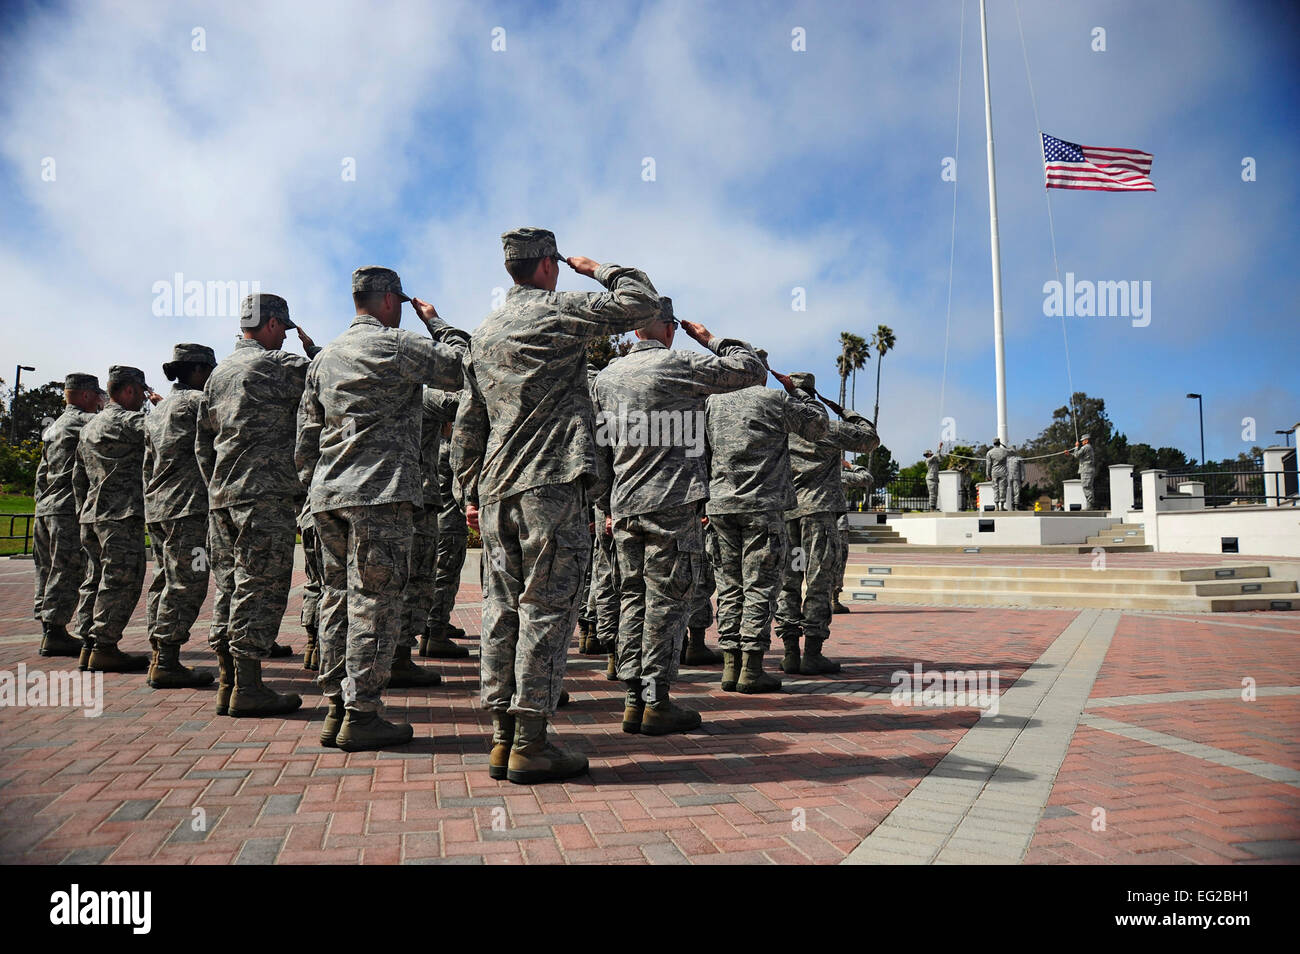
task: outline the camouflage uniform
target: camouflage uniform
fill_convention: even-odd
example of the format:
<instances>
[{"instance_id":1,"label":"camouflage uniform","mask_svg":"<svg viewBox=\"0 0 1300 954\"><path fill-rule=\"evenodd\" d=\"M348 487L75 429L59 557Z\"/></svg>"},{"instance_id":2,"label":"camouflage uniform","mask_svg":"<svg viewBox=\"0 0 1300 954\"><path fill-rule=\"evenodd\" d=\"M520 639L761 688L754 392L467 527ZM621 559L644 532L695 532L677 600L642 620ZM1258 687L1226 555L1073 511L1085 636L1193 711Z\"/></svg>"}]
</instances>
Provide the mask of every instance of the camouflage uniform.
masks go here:
<instances>
[{"instance_id":1,"label":"camouflage uniform","mask_svg":"<svg viewBox=\"0 0 1300 954\"><path fill-rule=\"evenodd\" d=\"M712 597L716 589L715 565L716 561L717 545L714 531L711 523L703 525L703 536L704 558L701 562L701 576L693 596L687 624L689 629L707 629L714 621Z\"/></svg>"},{"instance_id":2,"label":"camouflage uniform","mask_svg":"<svg viewBox=\"0 0 1300 954\"><path fill-rule=\"evenodd\" d=\"M710 490L706 510L715 535L719 646L724 650L764 651L769 647L772 616L785 570L788 540L783 511L795 501L787 436L795 433L808 440L821 438L829 427L824 410L809 396L759 386L709 398L706 405L710 464Z\"/></svg>"},{"instance_id":3,"label":"camouflage uniform","mask_svg":"<svg viewBox=\"0 0 1300 954\"><path fill-rule=\"evenodd\" d=\"M583 613L602 648L613 652L616 646L619 627L620 605L620 584L615 543L613 533L606 534L604 529L607 513L597 505L592 508L594 530L589 574L590 581Z\"/></svg>"},{"instance_id":4,"label":"camouflage uniform","mask_svg":"<svg viewBox=\"0 0 1300 954\"><path fill-rule=\"evenodd\" d=\"M451 613L454 607L467 552L467 527L465 515L455 500L450 459L450 443L444 441L439 448L438 469L439 502L437 552L433 599L424 629L426 635L445 636L450 626Z\"/></svg>"},{"instance_id":5,"label":"camouflage uniform","mask_svg":"<svg viewBox=\"0 0 1300 954\"><path fill-rule=\"evenodd\" d=\"M939 474L941 467L941 461L939 456L936 454L926 458L926 475L925 479L928 493L928 509L932 511L938 510Z\"/></svg>"},{"instance_id":6,"label":"camouflage uniform","mask_svg":"<svg viewBox=\"0 0 1300 954\"><path fill-rule=\"evenodd\" d=\"M842 589L850 548L850 530L847 513L840 515L837 521L838 541L839 546L835 576L835 585L832 602L837 602ZM854 464L851 468L841 471L842 486L866 490L869 499L871 491L874 486L874 481L867 467Z\"/></svg>"},{"instance_id":7,"label":"camouflage uniform","mask_svg":"<svg viewBox=\"0 0 1300 954\"><path fill-rule=\"evenodd\" d=\"M145 512L155 564L154 575L147 595L147 627L150 638L165 643L185 644L201 610L209 585L208 532L208 494L195 455L197 420L203 392L177 383L170 394L145 419Z\"/></svg>"},{"instance_id":8,"label":"camouflage uniform","mask_svg":"<svg viewBox=\"0 0 1300 954\"><path fill-rule=\"evenodd\" d=\"M820 416L827 418L827 435L812 441L794 433L788 437L792 475L797 504L785 512L792 557L783 582L775 616L777 637L784 639L825 640L829 635L832 596L837 584L839 543L836 521L848 508L841 481L843 450L866 454L879 443L874 427L863 416L846 409L843 421L830 421L824 406L816 403ZM791 376L798 387L815 388L811 375Z\"/></svg>"},{"instance_id":9,"label":"camouflage uniform","mask_svg":"<svg viewBox=\"0 0 1300 954\"><path fill-rule=\"evenodd\" d=\"M319 629L319 608L322 584L321 555L314 522L308 503L304 500L298 514L298 528L301 538L304 555L304 566L306 578L303 588L303 599L300 614L300 622L310 633Z\"/></svg>"},{"instance_id":10,"label":"camouflage uniform","mask_svg":"<svg viewBox=\"0 0 1300 954\"><path fill-rule=\"evenodd\" d=\"M1008 482L1007 509L1013 511L1018 510L1020 497L1025 477L1025 467L1023 458L1016 451L1011 451L1007 460Z\"/></svg>"},{"instance_id":11,"label":"camouflage uniform","mask_svg":"<svg viewBox=\"0 0 1300 954\"><path fill-rule=\"evenodd\" d=\"M609 495L617 558L622 574L618 644L619 679L670 683L675 679L694 589L698 586L704 555L700 519L702 502L708 498L708 470L705 455L705 400L709 394L725 393L761 384L768 372L756 354L744 342L714 337L708 342L709 356L668 348L658 340L639 340L626 355L596 377L597 445L613 475Z\"/></svg>"},{"instance_id":12,"label":"camouflage uniform","mask_svg":"<svg viewBox=\"0 0 1300 954\"><path fill-rule=\"evenodd\" d=\"M511 286L503 306L489 315L473 335L460 407L452 440L451 460L459 503L478 506L487 567L481 642L481 698L485 709L550 720L558 701L567 660L566 652L576 621L579 592L591 553L589 490L599 491L591 399L587 386L586 346L591 339L635 330L659 314L658 296L648 278L638 270L604 263L594 276L608 291L600 293L555 292L524 285Z\"/></svg>"},{"instance_id":13,"label":"camouflage uniform","mask_svg":"<svg viewBox=\"0 0 1300 954\"><path fill-rule=\"evenodd\" d=\"M240 338L232 355L217 366L205 386L199 409L196 448L200 469L209 489L209 560L217 591L209 641L215 650L228 646L232 657L268 659L286 610L292 577L296 524L295 500L301 493L293 456L297 412L310 360L283 350L267 350L256 339ZM312 356L320 349L308 348Z\"/></svg>"},{"instance_id":14,"label":"camouflage uniform","mask_svg":"<svg viewBox=\"0 0 1300 954\"><path fill-rule=\"evenodd\" d=\"M1078 462L1082 490L1085 498L1084 510L1096 510L1094 491L1095 469L1095 452L1090 442L1079 446L1068 451ZM1090 435L1083 435L1080 440L1088 440Z\"/></svg>"},{"instance_id":15,"label":"camouflage uniform","mask_svg":"<svg viewBox=\"0 0 1300 954\"><path fill-rule=\"evenodd\" d=\"M1000 445L993 445L986 453L986 468L990 480L994 483L995 509L1001 511L1006 509L1006 502L1008 475L1007 460L1009 456L1007 449Z\"/></svg>"},{"instance_id":16,"label":"camouflage uniform","mask_svg":"<svg viewBox=\"0 0 1300 954\"><path fill-rule=\"evenodd\" d=\"M145 575L145 513L142 474L145 443L143 411L131 411L112 401L82 427L72 477L75 496L80 503L81 539L89 564L81 587L82 610L91 621L88 634L99 648L118 644L139 600Z\"/></svg>"},{"instance_id":17,"label":"camouflage uniform","mask_svg":"<svg viewBox=\"0 0 1300 954\"><path fill-rule=\"evenodd\" d=\"M86 555L81 543L77 503L74 497L72 475L82 428L96 415L69 405L63 412L42 434L44 444L37 472L34 541L37 570L35 605L38 618L48 625L68 626L78 605L78 590L86 571ZM83 635L89 631L90 617L86 615L78 621L77 631Z\"/></svg>"},{"instance_id":18,"label":"camouflage uniform","mask_svg":"<svg viewBox=\"0 0 1300 954\"><path fill-rule=\"evenodd\" d=\"M404 597L405 612L399 645L413 647L418 644L418 637L425 633L435 596L438 548L440 533L439 517L442 510L438 474L442 428L444 423L455 420L459 394L425 387L422 400L420 459L423 494L413 518L414 522L409 579Z\"/></svg>"},{"instance_id":19,"label":"camouflage uniform","mask_svg":"<svg viewBox=\"0 0 1300 954\"><path fill-rule=\"evenodd\" d=\"M460 347L437 342L463 340L463 333L436 319L430 326L434 340L404 329L385 327L377 318L362 314L313 361L302 397L295 457L302 482L311 482L308 498L321 550L323 582L320 610L320 684L325 696L341 696L348 711L378 712L403 630L416 509L425 501L424 473L421 468L423 385L454 391L461 385Z\"/></svg>"}]
</instances>

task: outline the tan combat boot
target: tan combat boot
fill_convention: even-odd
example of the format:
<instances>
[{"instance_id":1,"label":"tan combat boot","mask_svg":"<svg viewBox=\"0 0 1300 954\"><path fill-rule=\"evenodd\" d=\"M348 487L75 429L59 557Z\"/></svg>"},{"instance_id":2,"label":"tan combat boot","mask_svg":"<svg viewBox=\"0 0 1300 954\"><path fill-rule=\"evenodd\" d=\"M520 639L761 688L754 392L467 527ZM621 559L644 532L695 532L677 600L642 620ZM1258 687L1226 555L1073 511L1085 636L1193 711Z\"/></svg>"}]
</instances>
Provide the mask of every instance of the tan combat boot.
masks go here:
<instances>
[{"instance_id":1,"label":"tan combat boot","mask_svg":"<svg viewBox=\"0 0 1300 954\"><path fill-rule=\"evenodd\" d=\"M780 666L782 671L788 674L799 674L801 664L801 651L798 637L786 637L782 639L784 646L784 652Z\"/></svg>"},{"instance_id":2,"label":"tan combat boot","mask_svg":"<svg viewBox=\"0 0 1300 954\"><path fill-rule=\"evenodd\" d=\"M79 655L78 667L79 671L87 671L89 667L89 659L94 647L93 639L87 636L81 636L81 647Z\"/></svg>"},{"instance_id":3,"label":"tan combat boot","mask_svg":"<svg viewBox=\"0 0 1300 954\"><path fill-rule=\"evenodd\" d=\"M700 715L697 711L677 705L671 701L669 692L670 687L667 682L660 680L653 680L650 685L652 690L647 698L641 724L641 734L656 736L690 731L700 727L702 723Z\"/></svg>"},{"instance_id":4,"label":"tan combat boot","mask_svg":"<svg viewBox=\"0 0 1300 954\"><path fill-rule=\"evenodd\" d=\"M218 674L216 708L217 715L228 715L229 703L230 696L233 691L235 678L233 657L230 653L228 645L222 645L215 648L218 664Z\"/></svg>"},{"instance_id":5,"label":"tan combat boot","mask_svg":"<svg viewBox=\"0 0 1300 954\"><path fill-rule=\"evenodd\" d=\"M708 647L705 642L706 627L691 627L688 632L688 637L683 647L682 662L692 666L707 666L716 665L724 661L722 654Z\"/></svg>"},{"instance_id":6,"label":"tan combat boot","mask_svg":"<svg viewBox=\"0 0 1300 954\"><path fill-rule=\"evenodd\" d=\"M295 693L279 693L264 685L261 676L261 660L257 658L233 657L235 674L234 686L229 698L228 713L231 717L260 717L282 715L297 710L301 705L301 697Z\"/></svg>"},{"instance_id":7,"label":"tan combat boot","mask_svg":"<svg viewBox=\"0 0 1300 954\"><path fill-rule=\"evenodd\" d=\"M318 626L303 626L307 634L307 640L303 656L303 669L309 671L319 671Z\"/></svg>"},{"instance_id":8,"label":"tan combat boot","mask_svg":"<svg viewBox=\"0 0 1300 954\"><path fill-rule=\"evenodd\" d=\"M388 688L427 688L441 684L441 676L431 670L416 665L411 659L411 646L397 646L388 683Z\"/></svg>"},{"instance_id":9,"label":"tan combat boot","mask_svg":"<svg viewBox=\"0 0 1300 954\"><path fill-rule=\"evenodd\" d=\"M97 642L88 659L87 670L92 671L119 673L132 673L147 670L151 662L150 657L142 654L131 654L123 652L114 644L101 645Z\"/></svg>"},{"instance_id":10,"label":"tan combat boot","mask_svg":"<svg viewBox=\"0 0 1300 954\"><path fill-rule=\"evenodd\" d=\"M736 692L741 666L741 649L726 649L722 651L723 657L723 671L721 679L721 689L725 692Z\"/></svg>"},{"instance_id":11,"label":"tan combat boot","mask_svg":"<svg viewBox=\"0 0 1300 954\"><path fill-rule=\"evenodd\" d=\"M155 689L198 688L212 684L213 676L210 671L186 667L179 661L180 644L159 642L155 651L155 661L149 675L149 685Z\"/></svg>"},{"instance_id":12,"label":"tan combat boot","mask_svg":"<svg viewBox=\"0 0 1300 954\"><path fill-rule=\"evenodd\" d=\"M567 751L551 743L547 737L547 721L545 717L517 715L514 740L508 760L507 777L510 782L517 784L535 784L572 778L586 773L589 767L587 758L580 754Z\"/></svg>"},{"instance_id":13,"label":"tan combat boot","mask_svg":"<svg viewBox=\"0 0 1300 954\"><path fill-rule=\"evenodd\" d=\"M619 681L617 669L617 655L616 651L610 651L607 660L607 667L605 675L606 680L611 681Z\"/></svg>"},{"instance_id":14,"label":"tan combat boot","mask_svg":"<svg viewBox=\"0 0 1300 954\"><path fill-rule=\"evenodd\" d=\"M321 745L325 747L337 747L337 737L344 721L346 714L342 695L325 696L329 706L327 713L324 719L319 739Z\"/></svg>"},{"instance_id":15,"label":"tan combat boot","mask_svg":"<svg viewBox=\"0 0 1300 954\"><path fill-rule=\"evenodd\" d=\"M82 648L82 644L68 633L65 626L48 624L43 624L43 638L39 651L39 655L49 657L78 657Z\"/></svg>"},{"instance_id":16,"label":"tan combat boot","mask_svg":"<svg viewBox=\"0 0 1300 954\"><path fill-rule=\"evenodd\" d=\"M763 650L743 651L742 668L737 684L737 691L750 694L773 692L781 691L781 679L775 675L765 672L763 668Z\"/></svg>"},{"instance_id":17,"label":"tan combat boot","mask_svg":"<svg viewBox=\"0 0 1300 954\"><path fill-rule=\"evenodd\" d=\"M578 638L578 652L583 655L588 655L588 648L591 637L591 627L589 621L579 618L577 622Z\"/></svg>"},{"instance_id":18,"label":"tan combat boot","mask_svg":"<svg viewBox=\"0 0 1300 954\"><path fill-rule=\"evenodd\" d=\"M346 713L336 738L336 747L350 752L372 750L409 743L413 736L413 727L409 724L388 722L375 711L365 712L349 709Z\"/></svg>"},{"instance_id":19,"label":"tan combat boot","mask_svg":"<svg viewBox=\"0 0 1300 954\"><path fill-rule=\"evenodd\" d=\"M492 717L493 722L492 746L489 756L489 775L492 779L503 780L507 778L508 766L515 733L516 719L514 715L508 712L493 711Z\"/></svg>"},{"instance_id":20,"label":"tan combat boot","mask_svg":"<svg viewBox=\"0 0 1300 954\"><path fill-rule=\"evenodd\" d=\"M799 671L802 675L819 675L839 672L841 668L840 664L823 656L821 650L824 640L810 638L805 638L805 649Z\"/></svg>"},{"instance_id":21,"label":"tan combat boot","mask_svg":"<svg viewBox=\"0 0 1300 954\"><path fill-rule=\"evenodd\" d=\"M640 732L645 709L645 701L642 695L641 683L639 679L635 679L626 681L625 705L622 718L622 729L624 733L635 734Z\"/></svg>"}]
</instances>

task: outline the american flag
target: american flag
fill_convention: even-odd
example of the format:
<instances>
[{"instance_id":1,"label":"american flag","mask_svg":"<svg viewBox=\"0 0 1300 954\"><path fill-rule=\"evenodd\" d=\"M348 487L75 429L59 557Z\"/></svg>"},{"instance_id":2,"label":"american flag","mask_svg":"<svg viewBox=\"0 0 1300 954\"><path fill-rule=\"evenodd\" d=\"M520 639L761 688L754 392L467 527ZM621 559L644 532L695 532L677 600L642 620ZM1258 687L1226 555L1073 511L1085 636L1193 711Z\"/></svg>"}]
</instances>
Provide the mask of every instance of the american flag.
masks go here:
<instances>
[{"instance_id":1,"label":"american flag","mask_svg":"<svg viewBox=\"0 0 1300 954\"><path fill-rule=\"evenodd\" d=\"M1046 182L1046 188L1074 189L1100 191L1156 191L1150 177L1153 155L1134 149L1085 146L1062 140L1043 133L1042 140Z\"/></svg>"}]
</instances>

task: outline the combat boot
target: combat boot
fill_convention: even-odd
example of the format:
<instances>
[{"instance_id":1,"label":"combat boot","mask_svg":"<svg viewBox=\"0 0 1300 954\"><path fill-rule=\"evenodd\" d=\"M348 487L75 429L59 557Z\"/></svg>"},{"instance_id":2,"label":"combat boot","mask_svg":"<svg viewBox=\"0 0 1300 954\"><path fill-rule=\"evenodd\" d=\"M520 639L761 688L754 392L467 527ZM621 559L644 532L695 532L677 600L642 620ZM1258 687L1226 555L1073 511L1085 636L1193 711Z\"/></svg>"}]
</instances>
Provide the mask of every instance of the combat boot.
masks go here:
<instances>
[{"instance_id":1,"label":"combat boot","mask_svg":"<svg viewBox=\"0 0 1300 954\"><path fill-rule=\"evenodd\" d=\"M464 640L470 638L463 629L448 623L444 628L443 633L446 638L457 640Z\"/></svg>"},{"instance_id":2,"label":"combat boot","mask_svg":"<svg viewBox=\"0 0 1300 954\"><path fill-rule=\"evenodd\" d=\"M725 692L736 692L741 668L741 649L724 649L722 653L723 657L723 671L721 681L721 689Z\"/></svg>"},{"instance_id":3,"label":"combat boot","mask_svg":"<svg viewBox=\"0 0 1300 954\"><path fill-rule=\"evenodd\" d=\"M227 644L215 648L218 664L218 674L216 708L217 715L229 715L229 700L234 687L235 679L234 661Z\"/></svg>"},{"instance_id":4,"label":"combat boot","mask_svg":"<svg viewBox=\"0 0 1300 954\"><path fill-rule=\"evenodd\" d=\"M396 650L387 687L392 688L427 688L441 684L441 676L429 669L420 667L412 662L410 646L399 646Z\"/></svg>"},{"instance_id":5,"label":"combat boot","mask_svg":"<svg viewBox=\"0 0 1300 954\"><path fill-rule=\"evenodd\" d=\"M39 655L49 657L57 656L64 657L78 657L82 648L81 642L71 636L63 625L43 624L43 638L39 651Z\"/></svg>"},{"instance_id":6,"label":"combat boot","mask_svg":"<svg viewBox=\"0 0 1300 954\"><path fill-rule=\"evenodd\" d=\"M321 746L326 747L337 747L337 738L346 715L342 695L326 696L329 708L325 717L319 739Z\"/></svg>"},{"instance_id":7,"label":"combat boot","mask_svg":"<svg viewBox=\"0 0 1300 954\"><path fill-rule=\"evenodd\" d=\"M567 706L570 701L570 697L568 691L562 689L557 700L556 707L558 709Z\"/></svg>"},{"instance_id":8,"label":"combat boot","mask_svg":"<svg viewBox=\"0 0 1300 954\"><path fill-rule=\"evenodd\" d=\"M785 648L781 663L781 670L788 674L799 674L801 664L801 651L798 637L783 637L783 643Z\"/></svg>"},{"instance_id":9,"label":"combat boot","mask_svg":"<svg viewBox=\"0 0 1300 954\"><path fill-rule=\"evenodd\" d=\"M423 657L451 659L464 658L469 657L469 650L454 643L443 635L422 635L419 651L419 655Z\"/></svg>"},{"instance_id":10,"label":"combat boot","mask_svg":"<svg viewBox=\"0 0 1300 954\"><path fill-rule=\"evenodd\" d=\"M605 677L608 681L619 681L617 670L617 652L611 651L608 656Z\"/></svg>"},{"instance_id":11,"label":"combat boot","mask_svg":"<svg viewBox=\"0 0 1300 954\"><path fill-rule=\"evenodd\" d=\"M123 652L114 644L99 645L97 642L89 657L87 667L89 671L121 673L132 673L146 670L150 664L150 657L142 654L131 654Z\"/></svg>"},{"instance_id":12,"label":"combat boot","mask_svg":"<svg viewBox=\"0 0 1300 954\"><path fill-rule=\"evenodd\" d=\"M79 671L87 671L89 667L89 659L94 647L93 639L86 636L81 636L81 647L79 655L78 667Z\"/></svg>"},{"instance_id":13,"label":"combat boot","mask_svg":"<svg viewBox=\"0 0 1300 954\"><path fill-rule=\"evenodd\" d=\"M706 627L691 627L688 632L688 638L683 649L682 663L693 666L707 666L716 665L724 661L721 653L713 650L706 645L705 641Z\"/></svg>"},{"instance_id":14,"label":"combat boot","mask_svg":"<svg viewBox=\"0 0 1300 954\"><path fill-rule=\"evenodd\" d=\"M588 759L583 755L567 751L551 743L547 737L547 719L543 717L517 715L514 739L507 765L507 779L514 784L534 784L569 779L588 772Z\"/></svg>"},{"instance_id":15,"label":"combat boot","mask_svg":"<svg viewBox=\"0 0 1300 954\"><path fill-rule=\"evenodd\" d=\"M577 623L578 635L578 649L579 653L585 655L589 654L588 648L591 637L591 625L587 620L579 619Z\"/></svg>"},{"instance_id":16,"label":"combat boot","mask_svg":"<svg viewBox=\"0 0 1300 954\"><path fill-rule=\"evenodd\" d=\"M489 756L489 776L496 780L506 780L509 760L515 732L515 716L508 712L493 711L492 716L493 723L492 746Z\"/></svg>"},{"instance_id":17,"label":"combat boot","mask_svg":"<svg viewBox=\"0 0 1300 954\"><path fill-rule=\"evenodd\" d=\"M652 693L644 708L641 726L641 734L657 736L690 731L700 727L702 721L700 715L697 711L677 705L671 701L669 692L670 686L666 681L654 680Z\"/></svg>"},{"instance_id":18,"label":"combat boot","mask_svg":"<svg viewBox=\"0 0 1300 954\"><path fill-rule=\"evenodd\" d=\"M832 605L832 614L847 614L852 611L840 601L839 595L840 591L836 591L833 598Z\"/></svg>"},{"instance_id":19,"label":"combat boot","mask_svg":"<svg viewBox=\"0 0 1300 954\"><path fill-rule=\"evenodd\" d=\"M804 675L814 675L829 674L839 672L841 668L840 664L823 656L821 650L824 640L809 638L805 640L805 651L798 671Z\"/></svg>"},{"instance_id":20,"label":"combat boot","mask_svg":"<svg viewBox=\"0 0 1300 954\"><path fill-rule=\"evenodd\" d=\"M349 752L372 750L409 743L413 736L413 728L410 724L389 722L374 711L364 712L353 710L347 710L336 738L337 747Z\"/></svg>"},{"instance_id":21,"label":"combat boot","mask_svg":"<svg viewBox=\"0 0 1300 954\"><path fill-rule=\"evenodd\" d=\"M150 636L149 641L151 648L149 658L150 659L146 677L146 682L151 685L153 677L158 661L158 650L159 642L154 638Z\"/></svg>"},{"instance_id":22,"label":"combat boot","mask_svg":"<svg viewBox=\"0 0 1300 954\"><path fill-rule=\"evenodd\" d=\"M319 666L318 655L318 628L314 626L305 626L307 640L303 656L303 669L310 671L318 671Z\"/></svg>"},{"instance_id":23,"label":"combat boot","mask_svg":"<svg viewBox=\"0 0 1300 954\"><path fill-rule=\"evenodd\" d=\"M283 658L291 656L293 652L292 648L278 643L278 641L273 643L270 653L270 658Z\"/></svg>"},{"instance_id":24,"label":"combat boot","mask_svg":"<svg viewBox=\"0 0 1300 954\"><path fill-rule=\"evenodd\" d=\"M642 689L640 679L635 679L626 681L625 705L622 718L622 729L624 733L635 734L640 732L645 709L645 701L641 693Z\"/></svg>"},{"instance_id":25,"label":"combat boot","mask_svg":"<svg viewBox=\"0 0 1300 954\"><path fill-rule=\"evenodd\" d=\"M260 658L234 657L234 686L230 695L227 714L233 717L256 717L282 715L297 710L301 705L301 697L295 693L278 693L262 683Z\"/></svg>"},{"instance_id":26,"label":"combat boot","mask_svg":"<svg viewBox=\"0 0 1300 954\"><path fill-rule=\"evenodd\" d=\"M184 666L179 660L180 644L160 642L155 652L155 661L149 675L149 685L155 689L196 688L208 686L213 683L213 675L207 670L195 669Z\"/></svg>"},{"instance_id":27,"label":"combat boot","mask_svg":"<svg viewBox=\"0 0 1300 954\"><path fill-rule=\"evenodd\" d=\"M775 675L765 672L763 668L763 658L764 654L762 650L743 651L742 667L737 684L737 691L750 694L773 692L781 691L781 679Z\"/></svg>"}]
</instances>

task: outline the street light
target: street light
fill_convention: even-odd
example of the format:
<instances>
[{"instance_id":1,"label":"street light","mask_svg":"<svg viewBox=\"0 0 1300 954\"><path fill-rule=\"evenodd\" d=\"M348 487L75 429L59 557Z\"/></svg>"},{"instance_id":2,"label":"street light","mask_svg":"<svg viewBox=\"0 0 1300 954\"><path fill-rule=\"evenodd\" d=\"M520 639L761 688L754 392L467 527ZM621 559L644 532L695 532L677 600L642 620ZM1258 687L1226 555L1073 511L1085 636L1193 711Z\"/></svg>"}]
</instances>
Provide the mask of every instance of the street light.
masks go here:
<instances>
[{"instance_id":1,"label":"street light","mask_svg":"<svg viewBox=\"0 0 1300 954\"><path fill-rule=\"evenodd\" d=\"M1291 430L1275 430L1275 434L1282 435L1284 436L1286 446L1290 447L1290 440L1294 432Z\"/></svg>"},{"instance_id":2,"label":"street light","mask_svg":"<svg viewBox=\"0 0 1300 954\"><path fill-rule=\"evenodd\" d=\"M1206 464L1204 441L1203 412L1202 394L1189 393L1185 396L1189 399L1196 399L1198 402L1198 408L1200 423L1201 466L1203 470Z\"/></svg>"},{"instance_id":3,"label":"street light","mask_svg":"<svg viewBox=\"0 0 1300 954\"><path fill-rule=\"evenodd\" d=\"M21 386L21 375L22 371L35 371L36 367L28 366L16 365L15 384L13 394L11 398L11 425L10 444L16 443L16 402Z\"/></svg>"}]
</instances>

